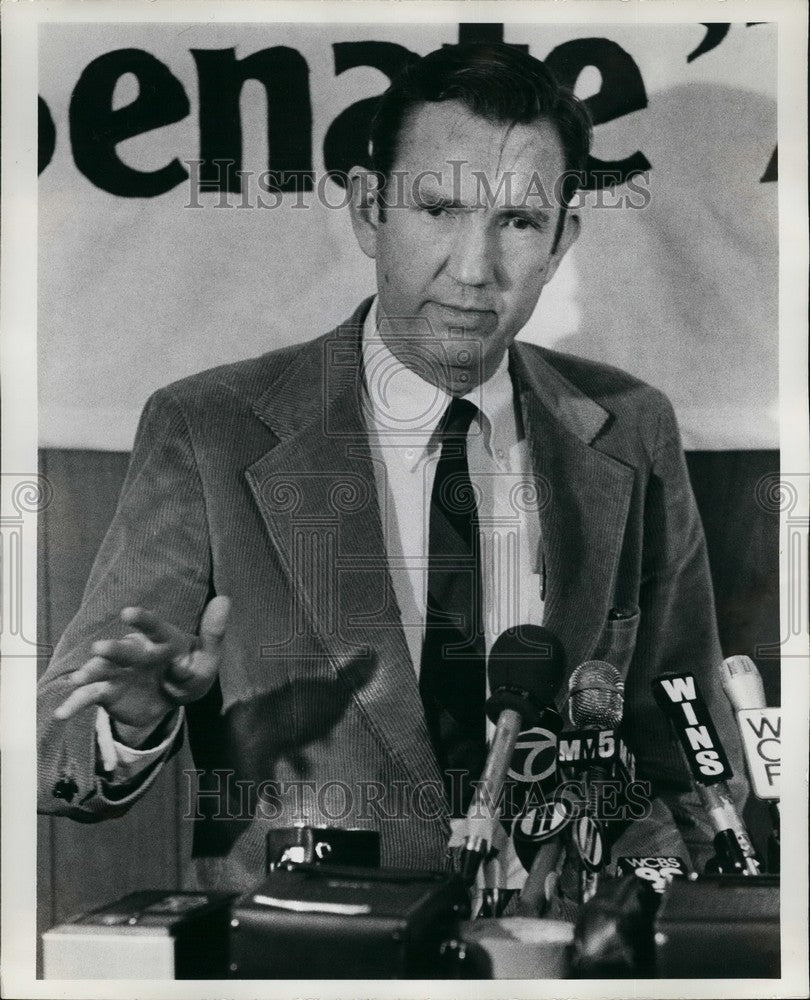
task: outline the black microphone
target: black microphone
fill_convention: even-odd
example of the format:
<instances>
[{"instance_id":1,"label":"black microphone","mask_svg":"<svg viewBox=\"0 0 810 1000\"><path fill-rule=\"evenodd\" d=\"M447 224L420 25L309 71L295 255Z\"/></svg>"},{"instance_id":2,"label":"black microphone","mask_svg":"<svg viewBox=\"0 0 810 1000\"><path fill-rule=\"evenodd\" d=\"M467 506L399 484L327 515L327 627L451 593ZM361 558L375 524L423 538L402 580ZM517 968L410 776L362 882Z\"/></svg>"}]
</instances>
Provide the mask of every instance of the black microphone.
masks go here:
<instances>
[{"instance_id":1,"label":"black microphone","mask_svg":"<svg viewBox=\"0 0 810 1000\"><path fill-rule=\"evenodd\" d=\"M520 733L511 759L501 812L501 822L510 837L516 855L526 871L530 871L541 842L551 837L560 819L548 811L554 803L559 784L558 739L563 719L554 711L547 711L543 716L539 724Z\"/></svg>"},{"instance_id":2,"label":"black microphone","mask_svg":"<svg viewBox=\"0 0 810 1000\"><path fill-rule=\"evenodd\" d=\"M668 673L655 678L652 683L655 699L671 723L686 758L697 791L715 834L714 842L721 870L726 873L753 875L760 873L759 863L747 832L731 795L727 782L734 774L693 674Z\"/></svg>"},{"instance_id":3,"label":"black microphone","mask_svg":"<svg viewBox=\"0 0 810 1000\"><path fill-rule=\"evenodd\" d=\"M643 856L638 855L630 856L625 855L617 859L617 873L619 877L631 876L647 882L656 893L662 894L673 878L688 878L688 869L683 859L678 856L647 855Z\"/></svg>"},{"instance_id":4,"label":"black microphone","mask_svg":"<svg viewBox=\"0 0 810 1000\"><path fill-rule=\"evenodd\" d=\"M568 840L568 827L579 807L579 802L561 782L558 758L558 729L554 732L537 728L530 732L544 735L545 739L537 740L541 748L537 760L540 766L535 768L538 779L529 789L511 826L511 841L516 854L528 873L517 902L515 915L537 917L547 915L555 890ZM509 773L510 777L519 777L514 758ZM553 751L552 762L541 763L548 749ZM516 749L516 758L523 741L521 736ZM530 757L534 748L528 739ZM562 720L557 716L559 727Z\"/></svg>"},{"instance_id":5,"label":"black microphone","mask_svg":"<svg viewBox=\"0 0 810 1000\"><path fill-rule=\"evenodd\" d=\"M756 666L748 656L736 655L724 659L720 668L722 685L736 716L752 790L757 798L768 803L772 827L768 848L768 867L771 872L779 871L780 835L780 814L779 809L781 762L781 708L767 706L762 679Z\"/></svg>"},{"instance_id":6,"label":"black microphone","mask_svg":"<svg viewBox=\"0 0 810 1000\"><path fill-rule=\"evenodd\" d=\"M610 663L599 659L582 663L573 673L569 682L569 714L575 730L560 735L559 755L562 767L583 782L585 794L584 811L572 823L570 836L580 863L579 892L581 902L587 902L597 891L599 875L610 859L610 837L602 807L602 794L610 784L617 793L628 780L632 780L633 761L618 732L622 721L624 685L619 671ZM621 811L617 804L614 818L619 820Z\"/></svg>"},{"instance_id":7,"label":"black microphone","mask_svg":"<svg viewBox=\"0 0 810 1000\"><path fill-rule=\"evenodd\" d=\"M519 897L516 913L521 916L542 917L547 914L556 890L568 842L568 828L577 804L566 802L560 795L556 797L541 810L536 807L533 818L536 826L538 817L543 826L536 837L537 848Z\"/></svg>"},{"instance_id":8,"label":"black microphone","mask_svg":"<svg viewBox=\"0 0 810 1000\"><path fill-rule=\"evenodd\" d=\"M497 808L517 739L522 729L536 725L542 719L553 718L553 709L556 693L565 671L565 652L559 640L549 629L534 625L520 625L504 631L494 642L488 658L488 680L491 694L486 704L487 714L496 727L484 769L467 813L467 832L460 856L461 873L469 885L474 882L480 866L489 853L493 838L494 824L497 820Z\"/></svg>"}]
</instances>

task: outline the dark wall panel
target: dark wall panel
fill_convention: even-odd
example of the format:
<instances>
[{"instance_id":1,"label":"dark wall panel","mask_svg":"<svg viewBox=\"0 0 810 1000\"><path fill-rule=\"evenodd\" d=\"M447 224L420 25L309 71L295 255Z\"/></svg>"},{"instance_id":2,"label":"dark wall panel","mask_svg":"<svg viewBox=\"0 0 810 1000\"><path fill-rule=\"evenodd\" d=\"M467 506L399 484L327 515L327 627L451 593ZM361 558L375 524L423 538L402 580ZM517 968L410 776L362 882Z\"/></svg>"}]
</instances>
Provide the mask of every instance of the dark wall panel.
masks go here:
<instances>
[{"instance_id":1,"label":"dark wall panel","mask_svg":"<svg viewBox=\"0 0 810 1000\"><path fill-rule=\"evenodd\" d=\"M180 883L180 846L176 813L178 772L183 760L174 758L148 795L124 817L99 824L80 824L64 818L39 817L38 840L38 932L69 916L132 890L153 887L171 887ZM77 610L95 554L112 517L128 462L128 455L88 451L48 450L40 454L40 470L53 487L53 500L39 516L39 639L53 647Z\"/></svg>"},{"instance_id":2,"label":"dark wall panel","mask_svg":"<svg viewBox=\"0 0 810 1000\"><path fill-rule=\"evenodd\" d=\"M724 655L745 654L754 659L762 675L769 704L778 705L780 701L779 641L779 515L773 506L764 504L761 485L779 474L779 453L772 451L690 452L687 457L691 480L705 529L717 609L718 624Z\"/></svg>"}]
</instances>

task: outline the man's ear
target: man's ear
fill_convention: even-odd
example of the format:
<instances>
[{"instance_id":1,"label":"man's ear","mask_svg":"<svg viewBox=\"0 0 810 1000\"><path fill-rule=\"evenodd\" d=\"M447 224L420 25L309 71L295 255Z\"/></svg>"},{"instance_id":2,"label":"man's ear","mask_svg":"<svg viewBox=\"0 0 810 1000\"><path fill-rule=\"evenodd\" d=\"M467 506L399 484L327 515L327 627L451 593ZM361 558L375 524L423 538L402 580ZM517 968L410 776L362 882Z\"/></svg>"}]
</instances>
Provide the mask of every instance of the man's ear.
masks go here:
<instances>
[{"instance_id":1,"label":"man's ear","mask_svg":"<svg viewBox=\"0 0 810 1000\"><path fill-rule=\"evenodd\" d=\"M576 240L580 232L580 215L566 208L562 231L556 246L546 265L546 282L552 278L565 255Z\"/></svg>"},{"instance_id":2,"label":"man's ear","mask_svg":"<svg viewBox=\"0 0 810 1000\"><path fill-rule=\"evenodd\" d=\"M348 175L351 186L350 212L354 234L362 251L373 260L376 256L377 231L380 224L379 198L381 193L378 174L365 168L356 166L351 168Z\"/></svg>"}]
</instances>

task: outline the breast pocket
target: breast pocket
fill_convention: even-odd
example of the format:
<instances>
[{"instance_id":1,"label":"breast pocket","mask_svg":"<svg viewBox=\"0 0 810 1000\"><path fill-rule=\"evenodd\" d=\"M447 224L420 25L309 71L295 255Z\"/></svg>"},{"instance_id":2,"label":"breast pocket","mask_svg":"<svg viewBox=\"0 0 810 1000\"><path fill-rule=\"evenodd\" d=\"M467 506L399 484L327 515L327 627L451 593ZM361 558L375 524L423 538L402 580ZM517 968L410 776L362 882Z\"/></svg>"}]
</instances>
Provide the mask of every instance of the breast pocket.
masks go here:
<instances>
[{"instance_id":1,"label":"breast pocket","mask_svg":"<svg viewBox=\"0 0 810 1000\"><path fill-rule=\"evenodd\" d=\"M606 624L594 651L593 658L607 661L616 667L624 681L633 655L640 618L640 611L638 607L627 609L612 609Z\"/></svg>"}]
</instances>

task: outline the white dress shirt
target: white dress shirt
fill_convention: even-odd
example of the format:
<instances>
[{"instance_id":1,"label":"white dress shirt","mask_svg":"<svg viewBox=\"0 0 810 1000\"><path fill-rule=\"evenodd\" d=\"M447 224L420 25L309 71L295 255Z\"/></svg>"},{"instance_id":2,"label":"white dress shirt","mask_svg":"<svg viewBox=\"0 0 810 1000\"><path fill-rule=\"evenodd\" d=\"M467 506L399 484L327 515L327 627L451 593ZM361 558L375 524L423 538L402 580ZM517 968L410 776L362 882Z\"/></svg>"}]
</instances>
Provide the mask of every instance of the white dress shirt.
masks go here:
<instances>
[{"instance_id":1,"label":"white dress shirt","mask_svg":"<svg viewBox=\"0 0 810 1000\"><path fill-rule=\"evenodd\" d=\"M428 574L430 502L440 448L436 428L452 397L398 361L381 338L379 323L385 324L374 299L363 328L364 408L377 486L389 568L414 669L419 672L425 624ZM543 499L532 469L528 444L523 434L505 354L495 374L465 395L480 411L468 431L467 454L470 479L478 494L478 515L481 540L485 644L488 653L495 639L507 628L521 624L542 624L544 607L542 552L538 503ZM500 871L491 875L494 884L519 889L526 875L506 835L498 844ZM453 821L453 844L463 842L464 820Z\"/></svg>"},{"instance_id":2,"label":"white dress shirt","mask_svg":"<svg viewBox=\"0 0 810 1000\"><path fill-rule=\"evenodd\" d=\"M376 299L365 322L363 333L365 410L389 567L413 664L418 675L426 614L430 503L440 446L435 431L452 397L399 362L385 345L377 328ZM542 561L538 502L544 494L537 490L528 448L515 407L507 356L488 380L465 395L480 410L468 433L468 464L471 481L478 494L478 514L481 542L486 652L505 629L520 624L543 624Z\"/></svg>"}]
</instances>

